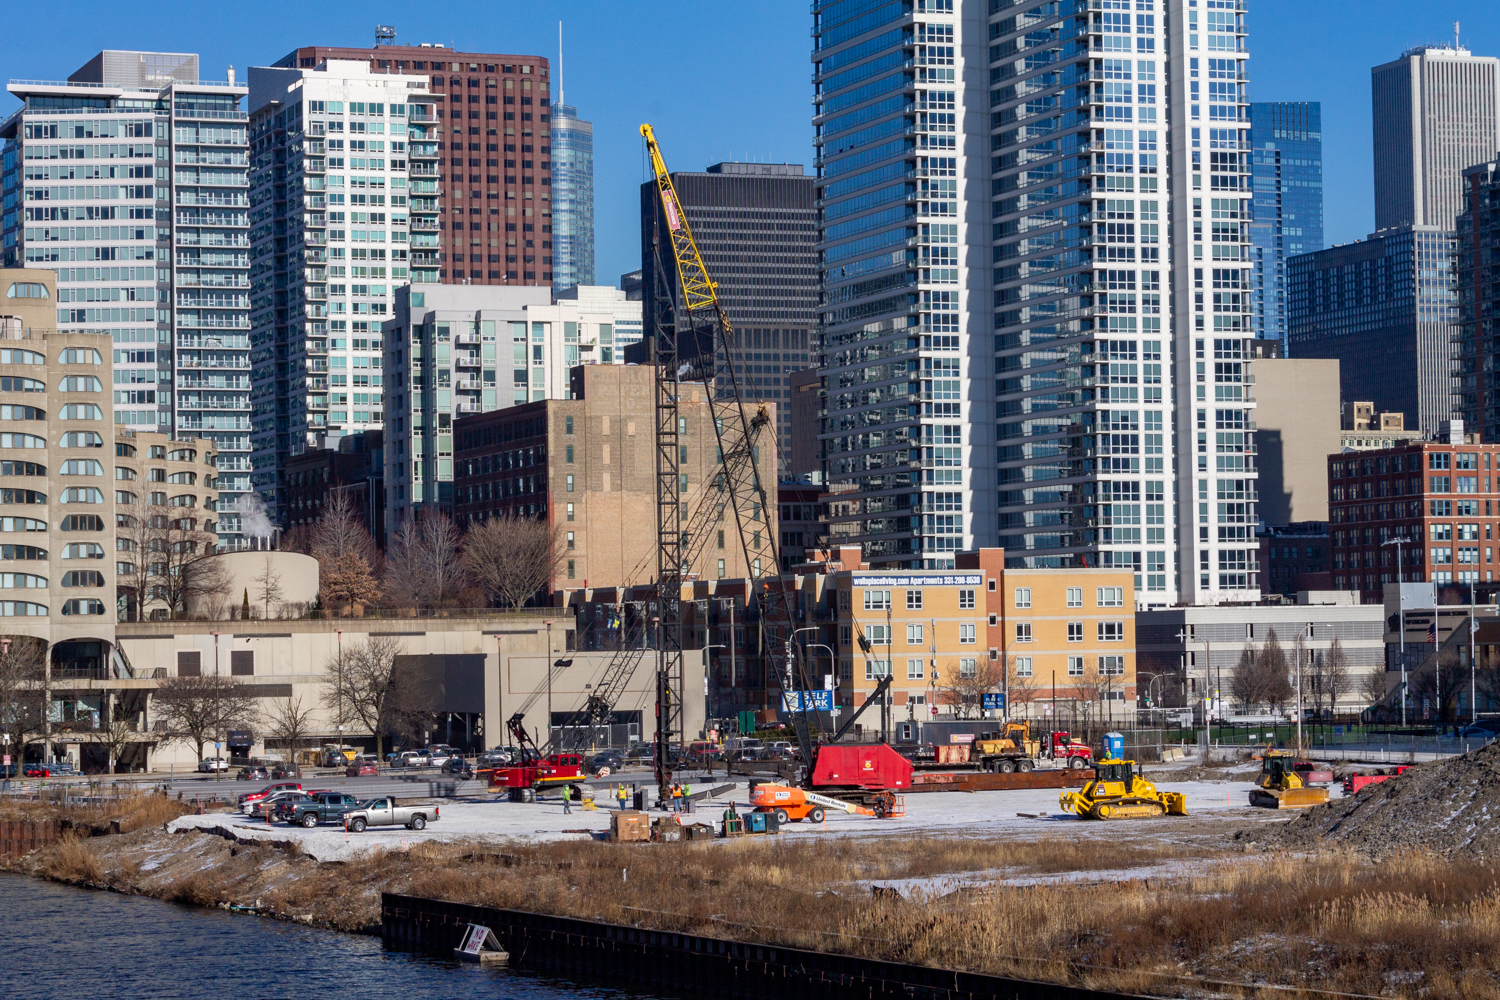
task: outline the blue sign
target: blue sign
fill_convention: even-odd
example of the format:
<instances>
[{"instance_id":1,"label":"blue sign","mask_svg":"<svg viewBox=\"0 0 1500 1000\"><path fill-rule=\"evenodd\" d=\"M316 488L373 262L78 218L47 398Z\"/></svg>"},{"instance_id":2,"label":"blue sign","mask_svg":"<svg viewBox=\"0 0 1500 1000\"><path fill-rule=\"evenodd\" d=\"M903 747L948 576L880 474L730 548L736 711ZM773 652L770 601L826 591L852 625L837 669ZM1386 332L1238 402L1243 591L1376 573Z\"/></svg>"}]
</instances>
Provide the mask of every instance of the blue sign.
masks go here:
<instances>
[{"instance_id":1,"label":"blue sign","mask_svg":"<svg viewBox=\"0 0 1500 1000\"><path fill-rule=\"evenodd\" d=\"M833 691L821 690L798 692L783 692L783 703L784 711L790 712L797 711L830 711L834 708L833 697Z\"/></svg>"},{"instance_id":2,"label":"blue sign","mask_svg":"<svg viewBox=\"0 0 1500 1000\"><path fill-rule=\"evenodd\" d=\"M982 709L989 710L1003 711L1005 707L1005 697L1004 693L982 693Z\"/></svg>"}]
</instances>

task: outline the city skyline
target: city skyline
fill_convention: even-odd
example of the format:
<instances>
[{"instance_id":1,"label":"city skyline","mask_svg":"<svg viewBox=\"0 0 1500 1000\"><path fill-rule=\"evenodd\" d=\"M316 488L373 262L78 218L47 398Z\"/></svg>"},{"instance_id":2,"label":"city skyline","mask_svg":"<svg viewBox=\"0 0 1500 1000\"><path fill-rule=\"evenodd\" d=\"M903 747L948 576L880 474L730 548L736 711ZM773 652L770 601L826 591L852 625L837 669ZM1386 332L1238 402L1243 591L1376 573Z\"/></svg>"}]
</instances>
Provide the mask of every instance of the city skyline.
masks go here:
<instances>
[{"instance_id":1,"label":"city skyline","mask_svg":"<svg viewBox=\"0 0 1500 1000\"><path fill-rule=\"evenodd\" d=\"M205 77L222 78L228 64L245 80L249 65L269 65L299 44L369 46L376 22L396 25L398 45L435 41L475 52L493 48L555 56L558 19L567 28L569 102L595 123L596 273L606 280L639 267L639 182L643 180L637 126L651 120L669 150L673 169L700 170L714 162L739 160L801 163L811 169L812 134L806 110L811 74L806 47L809 16L804 4L766 5L753 11L659 2L659 17L641 18L632 11L592 2L563 2L541 9L428 11L420 25L396 4L329 4L288 17L268 16L227 37L211 23L170 15L147 25L120 9L94 3L60 4L58 15L91 28L86 42L73 35L0 38L0 57L7 79L53 79L60 65L75 66L103 48L198 52ZM1452 44L1454 20L1461 22L1461 43L1478 55L1500 55L1500 11L1474 0L1434 4L1418 9L1399 3L1326 3L1325 16L1348 26L1334 53L1278 0L1252 3L1246 17L1257 43L1250 65L1250 99L1257 102L1298 100L1321 101L1325 118L1326 244L1359 240L1374 229L1369 71L1418 44ZM739 42L674 53L671 72L633 74L630 87L620 86L620 63L610 52L655 51L659 18ZM688 76L711 83L682 90L678 82Z\"/></svg>"}]
</instances>

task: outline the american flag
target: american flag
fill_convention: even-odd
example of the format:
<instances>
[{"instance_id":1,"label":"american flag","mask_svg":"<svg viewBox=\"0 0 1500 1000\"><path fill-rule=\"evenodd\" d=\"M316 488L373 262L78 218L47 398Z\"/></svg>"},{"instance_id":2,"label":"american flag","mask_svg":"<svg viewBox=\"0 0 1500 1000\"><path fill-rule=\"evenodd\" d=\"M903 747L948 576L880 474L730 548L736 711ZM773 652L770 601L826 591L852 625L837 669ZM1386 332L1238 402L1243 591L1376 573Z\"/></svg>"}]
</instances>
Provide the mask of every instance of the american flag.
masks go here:
<instances>
[{"instance_id":1,"label":"american flag","mask_svg":"<svg viewBox=\"0 0 1500 1000\"><path fill-rule=\"evenodd\" d=\"M1432 643L1436 644L1437 634L1437 628L1435 618L1429 625L1427 631L1428 641Z\"/></svg>"}]
</instances>

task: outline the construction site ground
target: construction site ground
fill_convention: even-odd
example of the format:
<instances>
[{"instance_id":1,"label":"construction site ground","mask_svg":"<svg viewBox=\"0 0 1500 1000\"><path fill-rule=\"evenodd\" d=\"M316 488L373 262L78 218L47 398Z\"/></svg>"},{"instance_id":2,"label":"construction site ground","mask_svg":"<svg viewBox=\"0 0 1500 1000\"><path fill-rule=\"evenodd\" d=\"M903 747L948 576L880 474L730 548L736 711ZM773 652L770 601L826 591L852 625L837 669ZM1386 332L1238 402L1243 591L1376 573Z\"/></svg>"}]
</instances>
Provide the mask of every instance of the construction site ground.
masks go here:
<instances>
[{"instance_id":1,"label":"construction site ground","mask_svg":"<svg viewBox=\"0 0 1500 1000\"><path fill-rule=\"evenodd\" d=\"M1149 820L1085 821L1060 810L1058 789L975 792L923 792L904 796L905 816L881 820L829 810L825 823L795 822L782 826L781 838L798 838L907 836L916 831L929 835L1020 838L1124 838L1183 844L1204 840L1222 848L1242 825L1286 817L1247 805L1255 767L1210 768L1222 777L1209 780L1201 769L1148 769L1147 775L1162 789L1186 794L1189 816ZM602 836L609 828L609 814L617 808L612 785L596 784L597 809L587 810L575 802L567 814L555 793L531 803L515 803L488 795L437 801L441 817L421 832L400 828L372 828L357 834L332 825L309 829L269 823L235 813L192 814L170 822L171 832L201 829L221 832L239 840L292 844L318 860L337 861L374 848L398 850L415 843L477 840L538 842ZM748 783L739 779L727 788L721 779L703 778L692 786L698 790L723 789L696 800L692 814L680 814L682 821L717 825L731 802L741 811L749 811ZM650 781L649 772L623 775L623 780ZM1193 780L1173 781L1175 772Z\"/></svg>"}]
</instances>

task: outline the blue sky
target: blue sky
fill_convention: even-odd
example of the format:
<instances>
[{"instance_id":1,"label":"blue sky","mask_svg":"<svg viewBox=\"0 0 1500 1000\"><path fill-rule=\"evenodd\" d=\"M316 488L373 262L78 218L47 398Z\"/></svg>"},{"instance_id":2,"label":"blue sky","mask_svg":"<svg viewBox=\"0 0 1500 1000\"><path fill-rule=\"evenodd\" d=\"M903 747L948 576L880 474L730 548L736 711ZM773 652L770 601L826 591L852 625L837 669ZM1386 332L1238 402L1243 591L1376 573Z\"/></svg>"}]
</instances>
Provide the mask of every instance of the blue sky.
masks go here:
<instances>
[{"instance_id":1,"label":"blue sky","mask_svg":"<svg viewBox=\"0 0 1500 1000\"><path fill-rule=\"evenodd\" d=\"M670 0L568 0L420 5L389 3L286 3L275 0L214 6L166 1L144 9L129 3L48 2L43 27L27 28L12 8L9 30L0 34L0 72L7 78L63 79L102 47L199 52L204 78L223 79L226 66L264 65L305 44L369 45L376 22L395 25L401 43L439 42L465 50L537 53L556 57L558 20L564 22L566 98L595 124L597 279L606 285L639 265L638 186L645 173L638 123L651 121L673 169L698 169L723 159L811 163L808 0L752 0L740 3ZM1372 223L1369 68L1416 44L1451 40L1453 20L1462 21L1463 43L1478 53L1500 55L1500 6L1489 0L1250 0L1251 100L1318 100L1323 102L1327 241L1344 242L1366 235ZM0 107L7 114L15 101L5 94Z\"/></svg>"}]
</instances>

